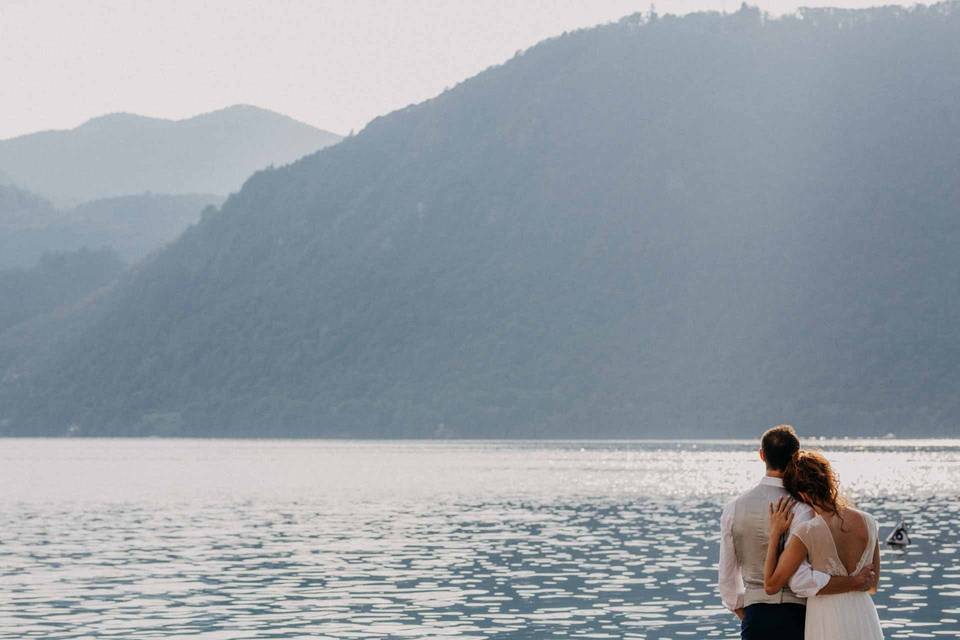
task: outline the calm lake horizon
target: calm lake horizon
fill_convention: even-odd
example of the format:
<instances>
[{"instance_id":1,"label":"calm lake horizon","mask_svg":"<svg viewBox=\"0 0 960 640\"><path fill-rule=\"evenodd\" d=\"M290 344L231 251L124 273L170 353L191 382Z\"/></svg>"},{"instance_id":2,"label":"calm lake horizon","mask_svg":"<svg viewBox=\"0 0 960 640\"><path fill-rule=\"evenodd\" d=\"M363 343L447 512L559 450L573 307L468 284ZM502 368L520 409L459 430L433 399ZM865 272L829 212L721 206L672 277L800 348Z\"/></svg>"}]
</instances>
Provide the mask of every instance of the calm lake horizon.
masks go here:
<instances>
[{"instance_id":1,"label":"calm lake horizon","mask_svg":"<svg viewBox=\"0 0 960 640\"><path fill-rule=\"evenodd\" d=\"M721 607L715 587L719 513L724 503L763 474L754 440L299 440L251 439L15 439L0 439L0 557L0 638L738 638L737 620ZM835 464L846 492L859 506L877 517L884 537L902 516L908 523L913 544L904 552L883 548L883 574L877 603L887 638L960 638L960 439L807 439L805 445L822 449Z\"/></svg>"}]
</instances>

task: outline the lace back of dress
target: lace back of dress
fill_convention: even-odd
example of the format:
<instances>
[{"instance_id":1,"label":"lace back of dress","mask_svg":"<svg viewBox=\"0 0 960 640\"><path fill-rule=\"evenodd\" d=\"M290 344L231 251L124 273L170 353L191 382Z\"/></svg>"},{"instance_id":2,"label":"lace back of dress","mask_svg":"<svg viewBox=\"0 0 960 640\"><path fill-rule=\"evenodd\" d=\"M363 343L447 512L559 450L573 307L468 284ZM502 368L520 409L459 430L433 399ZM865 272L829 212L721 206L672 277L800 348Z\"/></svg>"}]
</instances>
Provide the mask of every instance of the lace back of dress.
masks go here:
<instances>
[{"instance_id":1,"label":"lace back of dress","mask_svg":"<svg viewBox=\"0 0 960 640\"><path fill-rule=\"evenodd\" d=\"M813 568L829 575L842 576L849 575L838 554L832 534L826 522L821 517L815 517L798 530L797 535L807 548L808 558ZM876 544L876 526L872 518L862 513L868 533L868 542L854 572L856 573L872 560L872 552Z\"/></svg>"}]
</instances>

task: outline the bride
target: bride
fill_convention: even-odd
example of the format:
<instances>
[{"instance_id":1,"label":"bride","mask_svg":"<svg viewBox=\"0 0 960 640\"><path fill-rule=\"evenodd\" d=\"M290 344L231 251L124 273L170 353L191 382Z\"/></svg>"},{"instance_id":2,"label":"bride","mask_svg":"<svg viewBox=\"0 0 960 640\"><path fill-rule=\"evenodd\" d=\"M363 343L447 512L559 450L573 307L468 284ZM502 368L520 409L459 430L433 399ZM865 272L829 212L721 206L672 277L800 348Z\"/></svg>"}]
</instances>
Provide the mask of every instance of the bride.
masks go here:
<instances>
[{"instance_id":1,"label":"bride","mask_svg":"<svg viewBox=\"0 0 960 640\"><path fill-rule=\"evenodd\" d=\"M869 514L852 508L840 494L837 478L828 460L817 452L800 450L796 453L784 472L784 486L793 498L783 498L770 506L770 532L764 572L764 587L769 595L782 589L804 559L808 559L815 570L835 576L854 575L871 562L878 581L880 570L880 558L877 523ZM878 615L870 594L876 593L876 581L869 593L856 591L833 595L815 596L807 599L805 631L805 640L882 640L883 636ZM789 531L793 515L792 505L797 500L810 504L817 515L798 527L781 553L781 538Z\"/></svg>"}]
</instances>

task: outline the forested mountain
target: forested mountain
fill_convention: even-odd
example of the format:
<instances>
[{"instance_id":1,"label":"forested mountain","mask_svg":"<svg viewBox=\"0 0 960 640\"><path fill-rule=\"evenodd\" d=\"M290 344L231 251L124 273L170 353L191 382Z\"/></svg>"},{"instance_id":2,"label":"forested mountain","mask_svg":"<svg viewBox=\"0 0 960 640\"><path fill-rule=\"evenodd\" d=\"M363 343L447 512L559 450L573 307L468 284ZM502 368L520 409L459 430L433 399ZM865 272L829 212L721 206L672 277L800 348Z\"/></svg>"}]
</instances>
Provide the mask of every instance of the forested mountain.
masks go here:
<instances>
[{"instance_id":1,"label":"forested mountain","mask_svg":"<svg viewBox=\"0 0 960 640\"><path fill-rule=\"evenodd\" d=\"M249 174L272 164L285 164L338 141L340 137L276 113L250 106L239 105L186 119L174 121L121 113L95 118L72 130L40 132L0 141L0 170L9 176L9 181L45 197L62 207L102 198L148 192L174 194L218 194L224 196L238 189Z\"/></svg>"},{"instance_id":2,"label":"forested mountain","mask_svg":"<svg viewBox=\"0 0 960 640\"><path fill-rule=\"evenodd\" d=\"M774 21L747 7L733 15L639 16L547 41L431 100L377 119L359 134L282 169L257 172L235 196L83 311L83 330L54 348L6 356L0 389L0 427L13 434L136 434L423 436L752 436L771 423L791 419L807 434L956 434L960 416L960 127L960 4L908 9L808 10Z\"/></svg>"},{"instance_id":3,"label":"forested mountain","mask_svg":"<svg viewBox=\"0 0 960 640\"><path fill-rule=\"evenodd\" d=\"M12 185L6 185L0 182L0 234L6 233L12 230L44 225L58 217L56 209L49 201L35 194Z\"/></svg>"},{"instance_id":4,"label":"forested mountain","mask_svg":"<svg viewBox=\"0 0 960 640\"><path fill-rule=\"evenodd\" d=\"M37 265L29 269L0 269L0 333L26 320L73 304L96 290L109 284L118 277L125 265L118 255L109 249L93 250L84 249L70 253L52 253L44 255Z\"/></svg>"},{"instance_id":5,"label":"forested mountain","mask_svg":"<svg viewBox=\"0 0 960 640\"><path fill-rule=\"evenodd\" d=\"M0 186L0 268L33 267L45 253L77 251L82 248L111 248L125 261L134 262L175 239L188 226L198 221L205 207L219 205L224 198L213 195L182 195L142 194L97 200L66 209L58 209L40 197L17 188Z\"/></svg>"}]
</instances>

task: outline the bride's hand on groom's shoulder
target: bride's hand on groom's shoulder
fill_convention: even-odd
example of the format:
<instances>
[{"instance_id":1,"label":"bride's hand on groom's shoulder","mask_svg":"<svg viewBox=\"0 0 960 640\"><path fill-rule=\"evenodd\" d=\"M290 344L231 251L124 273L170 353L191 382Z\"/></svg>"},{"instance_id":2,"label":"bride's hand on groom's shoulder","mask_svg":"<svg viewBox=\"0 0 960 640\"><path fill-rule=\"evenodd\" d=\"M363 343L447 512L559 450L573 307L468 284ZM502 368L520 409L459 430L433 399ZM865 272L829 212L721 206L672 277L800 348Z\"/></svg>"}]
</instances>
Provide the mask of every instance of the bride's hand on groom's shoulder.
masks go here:
<instances>
[{"instance_id":1,"label":"bride's hand on groom's shoulder","mask_svg":"<svg viewBox=\"0 0 960 640\"><path fill-rule=\"evenodd\" d=\"M795 503L794 499L786 496L781 498L775 503L770 503L769 508L769 528L771 537L779 538L789 531L793 518L793 507Z\"/></svg>"}]
</instances>

